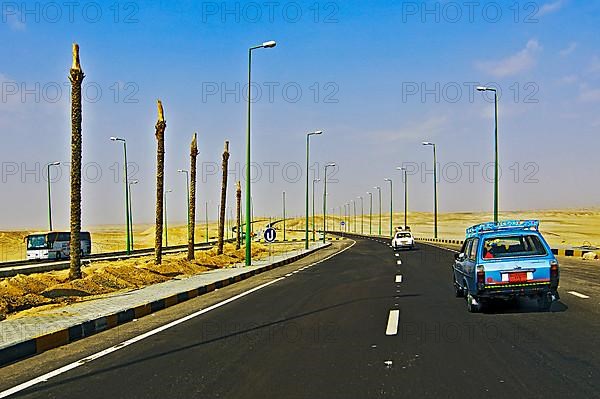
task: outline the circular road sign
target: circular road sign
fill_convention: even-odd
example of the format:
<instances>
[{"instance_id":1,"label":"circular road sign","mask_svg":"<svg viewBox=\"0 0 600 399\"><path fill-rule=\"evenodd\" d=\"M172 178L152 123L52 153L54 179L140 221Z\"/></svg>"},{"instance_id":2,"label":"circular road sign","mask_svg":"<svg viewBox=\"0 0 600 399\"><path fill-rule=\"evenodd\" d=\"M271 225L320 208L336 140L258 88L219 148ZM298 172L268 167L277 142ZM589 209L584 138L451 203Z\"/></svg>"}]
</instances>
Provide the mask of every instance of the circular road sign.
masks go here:
<instances>
[{"instance_id":1,"label":"circular road sign","mask_svg":"<svg viewBox=\"0 0 600 399\"><path fill-rule=\"evenodd\" d=\"M275 241L276 237L276 231L274 228L268 227L264 232L264 237L265 241L271 243Z\"/></svg>"}]
</instances>

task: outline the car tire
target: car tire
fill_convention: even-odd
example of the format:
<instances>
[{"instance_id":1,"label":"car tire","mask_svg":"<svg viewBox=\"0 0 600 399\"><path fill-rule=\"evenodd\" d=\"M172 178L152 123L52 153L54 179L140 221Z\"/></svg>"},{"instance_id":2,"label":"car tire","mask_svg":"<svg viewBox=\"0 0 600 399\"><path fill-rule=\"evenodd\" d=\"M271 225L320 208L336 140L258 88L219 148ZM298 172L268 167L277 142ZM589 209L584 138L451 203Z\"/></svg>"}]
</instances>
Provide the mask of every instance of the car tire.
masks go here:
<instances>
[{"instance_id":1,"label":"car tire","mask_svg":"<svg viewBox=\"0 0 600 399\"><path fill-rule=\"evenodd\" d=\"M480 311L480 306L478 305L474 305L473 302L474 297L472 296L467 287L466 289L466 293L465 297L466 299L467 309L469 313L476 313Z\"/></svg>"},{"instance_id":2,"label":"car tire","mask_svg":"<svg viewBox=\"0 0 600 399\"><path fill-rule=\"evenodd\" d=\"M551 310L552 302L548 294L543 294L539 296L537 300L538 306L539 311L543 312L547 312Z\"/></svg>"},{"instance_id":3,"label":"car tire","mask_svg":"<svg viewBox=\"0 0 600 399\"><path fill-rule=\"evenodd\" d=\"M461 298L464 297L464 292L462 288L457 282L454 282L455 293L455 297L457 298Z\"/></svg>"}]
</instances>

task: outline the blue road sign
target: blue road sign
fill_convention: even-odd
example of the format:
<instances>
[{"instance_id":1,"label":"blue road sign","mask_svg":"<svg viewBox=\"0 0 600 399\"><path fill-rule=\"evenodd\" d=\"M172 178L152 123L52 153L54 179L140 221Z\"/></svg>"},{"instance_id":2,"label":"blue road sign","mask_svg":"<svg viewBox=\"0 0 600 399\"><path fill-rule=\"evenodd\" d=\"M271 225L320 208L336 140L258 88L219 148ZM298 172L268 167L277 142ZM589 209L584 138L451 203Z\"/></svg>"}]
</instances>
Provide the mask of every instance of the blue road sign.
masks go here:
<instances>
[{"instance_id":1,"label":"blue road sign","mask_svg":"<svg viewBox=\"0 0 600 399\"><path fill-rule=\"evenodd\" d=\"M274 228L268 227L264 232L264 237L265 241L271 243L275 241L276 237L276 231Z\"/></svg>"},{"instance_id":2,"label":"blue road sign","mask_svg":"<svg viewBox=\"0 0 600 399\"><path fill-rule=\"evenodd\" d=\"M345 222L343 221L341 221L340 224L341 226L345 226Z\"/></svg>"}]
</instances>

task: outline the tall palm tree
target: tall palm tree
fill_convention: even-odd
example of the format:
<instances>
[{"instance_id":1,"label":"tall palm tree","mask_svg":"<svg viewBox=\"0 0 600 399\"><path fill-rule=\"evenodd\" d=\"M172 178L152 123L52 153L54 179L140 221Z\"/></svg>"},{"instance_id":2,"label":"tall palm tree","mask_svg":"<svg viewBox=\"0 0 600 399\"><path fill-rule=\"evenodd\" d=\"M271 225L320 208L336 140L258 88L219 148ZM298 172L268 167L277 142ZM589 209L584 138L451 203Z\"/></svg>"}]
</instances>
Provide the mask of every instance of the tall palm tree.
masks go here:
<instances>
[{"instance_id":1,"label":"tall palm tree","mask_svg":"<svg viewBox=\"0 0 600 399\"><path fill-rule=\"evenodd\" d=\"M71 83L71 176L70 187L71 191L70 206L70 269L69 276L70 280L81 279L81 244L80 240L81 224L81 179L82 157L82 101L81 88L83 80L85 76L81 68L79 56L79 44L73 43L72 50L72 66L70 70L69 79Z\"/></svg>"},{"instance_id":2,"label":"tall palm tree","mask_svg":"<svg viewBox=\"0 0 600 399\"><path fill-rule=\"evenodd\" d=\"M192 261L195 257L195 253L194 249L195 243L195 227L196 195L196 181L198 148L197 147L197 133L194 133L190 148L190 195L189 212L188 219L189 217L188 232L188 248L187 259Z\"/></svg>"},{"instance_id":3,"label":"tall palm tree","mask_svg":"<svg viewBox=\"0 0 600 399\"><path fill-rule=\"evenodd\" d=\"M229 141L225 141L224 150L222 157L222 178L221 195L220 210L219 221L218 244L218 249L217 253L222 255L224 244L224 233L226 210L227 175L228 173L228 161L230 156L229 149Z\"/></svg>"},{"instance_id":4,"label":"tall palm tree","mask_svg":"<svg viewBox=\"0 0 600 399\"><path fill-rule=\"evenodd\" d=\"M236 250L239 250L241 246L241 231L240 233L241 225L241 200L242 194L241 189L241 185L240 181L237 181L236 188Z\"/></svg>"},{"instance_id":5,"label":"tall palm tree","mask_svg":"<svg viewBox=\"0 0 600 399\"><path fill-rule=\"evenodd\" d=\"M164 210L163 206L164 192L164 157L165 151L164 134L166 127L166 122L164 118L164 113L162 104L160 100L157 100L158 118L155 128L155 135L157 142L157 167L156 204L155 235L155 264L160 265L162 262L162 245L163 223Z\"/></svg>"}]
</instances>

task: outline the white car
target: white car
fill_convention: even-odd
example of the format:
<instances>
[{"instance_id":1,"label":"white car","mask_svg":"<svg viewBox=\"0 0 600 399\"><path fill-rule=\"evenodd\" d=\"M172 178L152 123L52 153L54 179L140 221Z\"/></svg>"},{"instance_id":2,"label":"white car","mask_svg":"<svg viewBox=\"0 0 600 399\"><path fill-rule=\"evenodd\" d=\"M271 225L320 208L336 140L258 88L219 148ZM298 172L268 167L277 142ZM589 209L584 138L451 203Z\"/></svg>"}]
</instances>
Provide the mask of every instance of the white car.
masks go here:
<instances>
[{"instance_id":1,"label":"white car","mask_svg":"<svg viewBox=\"0 0 600 399\"><path fill-rule=\"evenodd\" d=\"M410 231L397 231L392 241L392 247L395 251L404 248L414 249L414 237Z\"/></svg>"}]
</instances>

